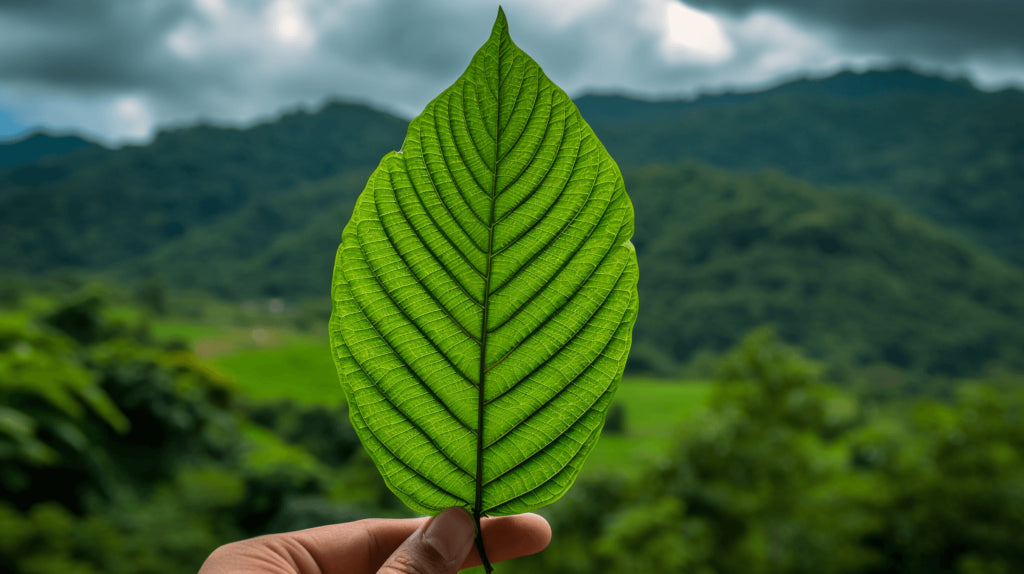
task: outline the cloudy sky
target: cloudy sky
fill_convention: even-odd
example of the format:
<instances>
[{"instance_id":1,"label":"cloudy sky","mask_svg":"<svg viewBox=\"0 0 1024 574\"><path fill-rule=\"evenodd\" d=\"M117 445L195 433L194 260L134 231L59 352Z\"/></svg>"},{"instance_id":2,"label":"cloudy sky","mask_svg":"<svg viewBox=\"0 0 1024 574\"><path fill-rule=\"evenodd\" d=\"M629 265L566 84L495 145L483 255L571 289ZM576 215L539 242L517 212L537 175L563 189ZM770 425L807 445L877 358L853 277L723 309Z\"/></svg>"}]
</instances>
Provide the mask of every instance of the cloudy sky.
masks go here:
<instances>
[{"instance_id":1,"label":"cloudy sky","mask_svg":"<svg viewBox=\"0 0 1024 574\"><path fill-rule=\"evenodd\" d=\"M359 101L411 118L436 94L453 81L488 35L498 2L461 0L0 0L0 139L9 139L35 125L85 132L112 142L143 141L161 127L208 121L242 126L299 107L315 108L329 98ZM821 75L843 68L861 69L901 64L945 74L966 76L985 89L1024 85L1024 0L687 0L509 0L503 2L513 39L542 65L549 76L573 96L585 93L624 93L647 98L688 97L701 93L758 87L802 75Z\"/></svg>"}]
</instances>

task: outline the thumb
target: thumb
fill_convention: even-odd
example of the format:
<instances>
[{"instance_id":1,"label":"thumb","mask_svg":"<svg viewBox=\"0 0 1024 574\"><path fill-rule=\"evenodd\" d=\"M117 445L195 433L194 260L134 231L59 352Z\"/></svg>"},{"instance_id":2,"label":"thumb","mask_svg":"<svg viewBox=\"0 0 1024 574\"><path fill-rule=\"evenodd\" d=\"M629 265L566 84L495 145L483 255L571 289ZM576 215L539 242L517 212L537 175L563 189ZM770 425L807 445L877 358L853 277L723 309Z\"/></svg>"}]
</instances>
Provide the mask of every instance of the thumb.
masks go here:
<instances>
[{"instance_id":1,"label":"thumb","mask_svg":"<svg viewBox=\"0 0 1024 574\"><path fill-rule=\"evenodd\" d=\"M388 559L379 570L377 574L454 574L463 563L470 551L474 542L475 528L474 523L468 512L460 508L450 508L441 513L411 535Z\"/></svg>"}]
</instances>

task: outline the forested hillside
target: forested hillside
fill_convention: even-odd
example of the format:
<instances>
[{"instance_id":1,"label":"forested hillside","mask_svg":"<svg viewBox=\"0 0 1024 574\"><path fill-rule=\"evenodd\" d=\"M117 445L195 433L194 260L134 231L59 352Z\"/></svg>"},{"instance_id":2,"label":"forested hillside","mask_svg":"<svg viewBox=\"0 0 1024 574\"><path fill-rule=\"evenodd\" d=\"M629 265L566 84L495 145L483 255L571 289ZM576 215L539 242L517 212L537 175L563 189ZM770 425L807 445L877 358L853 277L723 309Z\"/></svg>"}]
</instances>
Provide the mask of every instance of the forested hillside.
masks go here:
<instances>
[{"instance_id":1,"label":"forested hillside","mask_svg":"<svg viewBox=\"0 0 1024 574\"><path fill-rule=\"evenodd\" d=\"M1018 92L982 93L967 84L898 70L793 82L762 93L713 95L690 102L647 103L618 97L582 97L579 106L622 167L637 214L636 244L641 262L641 310L631 368L672 374L682 365L721 352L751 328L773 323L784 337L838 368L877 368L956 376L1024 367L1018 349L1024 348L1024 192L1024 95ZM127 285L149 280L234 301L272 297L326 301L334 250L355 199L379 158L402 144L405 121L365 107L333 103L314 113L296 112L249 129L194 127L161 133L152 144L112 150L89 146L0 171L0 264L9 271L32 274L85 271L111 276Z\"/></svg>"},{"instance_id":2,"label":"forested hillside","mask_svg":"<svg viewBox=\"0 0 1024 574\"><path fill-rule=\"evenodd\" d=\"M626 171L638 222L635 240L642 271L640 285L642 304L635 333L636 353L657 348L680 360L702 349L721 352L754 326L774 323L782 335L833 365L889 365L904 369L956 375L969 375L989 363L1008 363L1024 368L1018 349L1024 348L1024 280L1022 270L988 254L959 235L939 227L891 201L863 193L825 191L774 172L742 177L693 164L652 166Z\"/></svg>"},{"instance_id":3,"label":"forested hillside","mask_svg":"<svg viewBox=\"0 0 1024 574\"><path fill-rule=\"evenodd\" d=\"M704 97L692 102L642 102L616 97L586 97L577 104L620 165L639 165L695 158L730 169L753 170L771 167L816 183L857 186L892 196L918 212L962 232L1017 264L1024 263L1024 128L1024 93L1014 90L992 93L979 92L966 84L897 70L860 74L846 73L820 80L793 82L765 92Z\"/></svg>"},{"instance_id":4,"label":"forested hillside","mask_svg":"<svg viewBox=\"0 0 1024 574\"><path fill-rule=\"evenodd\" d=\"M405 121L362 106L331 104L315 114L297 111L274 122L244 130L203 126L161 133L151 145L115 150L92 150L0 172L0 233L5 239L0 248L0 266L36 272L59 267L103 268L154 251L198 226L213 223L257 198L279 192L306 181L317 180L362 167L373 167L383 154L401 145Z\"/></svg>"},{"instance_id":5,"label":"forested hillside","mask_svg":"<svg viewBox=\"0 0 1024 574\"><path fill-rule=\"evenodd\" d=\"M155 277L174 287L202 290L232 300L272 297L328 299L332 269L342 227L349 217L356 198L373 168L365 167L333 177L255 199L233 213L209 225L193 228L176 241L170 242L145 257L129 261L117 267L118 273L127 279L140 276Z\"/></svg>"},{"instance_id":6,"label":"forested hillside","mask_svg":"<svg viewBox=\"0 0 1024 574\"><path fill-rule=\"evenodd\" d=\"M10 142L0 143L0 169L33 163L48 157L63 155L73 151L85 148L97 148L97 144L77 136L57 136L42 132L37 132Z\"/></svg>"},{"instance_id":7,"label":"forested hillside","mask_svg":"<svg viewBox=\"0 0 1024 574\"><path fill-rule=\"evenodd\" d=\"M918 399L879 407L821 379L817 367L765 329L749 335L719 363L717 380L696 404L650 403L642 410L626 409L613 429L615 438L650 441L635 431L651 418L661 420L667 451L649 463L621 464L598 472L589 460L583 476L565 498L542 510L556 535L550 547L537 556L500 565L501 572L537 574L575 572L698 572L788 574L931 574L937 572L1011 572L1024 558L1021 543L1024 466L1024 393L1018 388L964 384L949 403ZM295 386L277 385L274 396L255 402L179 343L162 342L146 326L142 315L92 292L45 294L35 291L1 294L0 323L0 516L0 571L29 573L132 574L194 572L216 546L242 538L373 517L408 516L408 511L391 495L359 445L342 406L331 396L312 404L294 402ZM618 396L629 395L633 381L624 380ZM686 418L665 416L685 408ZM671 431L668 421L688 424ZM686 382L663 384L685 390Z\"/></svg>"},{"instance_id":8,"label":"forested hillside","mask_svg":"<svg viewBox=\"0 0 1024 574\"><path fill-rule=\"evenodd\" d=\"M775 324L783 336L835 365L888 365L909 370L952 375L970 375L991 362L1024 368L1017 350L1024 347L1024 272L977 247L959 235L939 227L890 200L860 193L826 191L774 172L740 177L693 162L674 166L650 166L625 170L624 176L636 210L637 230L634 240L643 272L640 283L641 311L635 331L634 369L671 373L676 363L691 361L698 352L720 353L753 327ZM227 299L327 297L333 258L315 255L332 253L367 173L359 172L261 198L215 224L195 229L151 255L118 268L126 279L138 274L157 277L173 287L201 289Z\"/></svg>"}]
</instances>

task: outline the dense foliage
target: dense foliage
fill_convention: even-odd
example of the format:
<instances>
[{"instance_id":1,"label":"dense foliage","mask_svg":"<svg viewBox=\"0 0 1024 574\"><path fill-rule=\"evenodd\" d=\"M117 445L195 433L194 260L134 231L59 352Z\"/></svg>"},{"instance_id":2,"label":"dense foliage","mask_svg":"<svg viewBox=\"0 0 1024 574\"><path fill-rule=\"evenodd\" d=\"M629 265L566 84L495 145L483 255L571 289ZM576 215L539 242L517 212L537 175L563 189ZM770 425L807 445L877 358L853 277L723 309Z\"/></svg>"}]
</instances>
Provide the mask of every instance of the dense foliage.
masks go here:
<instances>
[{"instance_id":1,"label":"dense foliage","mask_svg":"<svg viewBox=\"0 0 1024 574\"><path fill-rule=\"evenodd\" d=\"M756 331L723 359L710 406L679 429L672 452L639 472L589 476L546 511L555 531L552 546L539 556L499 566L503 572L613 572L642 571L743 573L1009 573L1024 560L1017 535L1024 527L1024 395L1018 387L963 385L951 401L919 400L874 404L822 381L819 370L769 330ZM342 408L248 402L180 345L153 342L138 312L112 307L93 291L66 297L24 297L0 317L0 571L20 573L176 573L193 571L216 545L247 536L404 512L362 453Z\"/></svg>"},{"instance_id":2,"label":"dense foliage","mask_svg":"<svg viewBox=\"0 0 1024 574\"><path fill-rule=\"evenodd\" d=\"M610 477L579 484L550 514L556 538L552 550L523 561L522 572L565 572L828 573L1007 573L1017 571L1024 558L1018 535L1024 525L1024 391L964 385L953 404L925 401L868 409L847 393L820 381L817 368L784 344L770 331L757 331L730 353L720 366L718 387L710 409L683 429L672 455L634 480Z\"/></svg>"},{"instance_id":3,"label":"dense foliage","mask_svg":"<svg viewBox=\"0 0 1024 574\"><path fill-rule=\"evenodd\" d=\"M62 155L85 148L94 148L98 145L80 137L71 135L59 136L41 132L36 132L13 141L0 143L0 168L7 168L35 163L43 158Z\"/></svg>"},{"instance_id":4,"label":"dense foliage","mask_svg":"<svg viewBox=\"0 0 1024 574\"><path fill-rule=\"evenodd\" d=\"M820 80L795 82L758 94L731 94L701 98L692 102L642 102L612 97L581 98L579 106L619 164L673 163L685 158L699 159L725 168L749 170L774 168L819 184L853 185L891 196L920 213L964 233L1017 264L1024 264L1024 155L1024 92L1015 89L986 94L964 83L923 76L904 70L860 74L846 73Z\"/></svg>"},{"instance_id":5,"label":"dense foliage","mask_svg":"<svg viewBox=\"0 0 1024 574\"><path fill-rule=\"evenodd\" d=\"M769 322L844 380L880 373L893 380L926 380L919 375L972 376L1020 369L1024 316L1022 209L1024 106L1020 92L981 93L965 83L894 70L795 82L761 93L713 95L690 102L649 103L613 97L583 97L578 105L621 165L639 216L636 243L645 270L640 284L641 309L630 369L675 375L683 365L702 373L711 358L748 330ZM314 254L332 253L357 195L379 157L400 145L404 121L363 107L333 104L314 114L298 112L250 129L195 127L162 133L151 145L113 150L88 147L0 171L0 266L32 275L66 270L114 275L122 282L203 292L228 300L274 297L328 301L332 259ZM730 168L774 168L816 182L812 185L767 172L740 177L682 161L692 157ZM996 256L956 234L959 230L991 247ZM950 227L941 228L909 213L906 206ZM29 144L31 140L0 149L0 156ZM887 194L901 202L874 200L872 192Z\"/></svg>"},{"instance_id":6,"label":"dense foliage","mask_svg":"<svg viewBox=\"0 0 1024 574\"><path fill-rule=\"evenodd\" d=\"M367 168L303 185L288 191L254 199L234 213L221 219L216 223L191 229L180 238L163 246L144 258L115 267L115 273L129 281L138 277L152 277L169 286L196 290L229 300L271 297L287 297L293 299L317 298L327 303L334 257L313 257L314 253L333 253L337 248L340 232L339 223L350 216L356 198L371 170Z\"/></svg>"},{"instance_id":7,"label":"dense foliage","mask_svg":"<svg viewBox=\"0 0 1024 574\"><path fill-rule=\"evenodd\" d=\"M330 104L315 114L297 111L274 122L243 130L205 126L162 132L152 144L112 150L90 148L0 172L0 264L31 272L64 267L102 268L152 252L194 228L218 221L250 202L300 184L374 165L380 156L401 141L405 121L362 106Z\"/></svg>"},{"instance_id":8,"label":"dense foliage","mask_svg":"<svg viewBox=\"0 0 1024 574\"><path fill-rule=\"evenodd\" d=\"M636 248L644 270L640 278L641 315L636 328L632 370L672 375L680 364L719 353L751 329L769 322L847 380L851 368L962 376L1019 368L1024 340L1024 272L884 198L859 193L826 191L773 172L739 177L688 161L678 166L655 165L625 170L624 176L637 213ZM254 201L217 225L195 229L130 269L144 276L159 276L168 285L201 289L225 298L327 297L332 260L308 255L336 249L339 222L347 218L362 183L361 174L334 178Z\"/></svg>"},{"instance_id":9,"label":"dense foliage","mask_svg":"<svg viewBox=\"0 0 1024 574\"><path fill-rule=\"evenodd\" d=\"M150 573L195 571L208 553L222 542L247 536L394 512L395 502L373 479L372 468L358 453L358 443L345 421L344 408L304 407L288 403L253 405L239 400L228 381L220 380L180 345L155 344L135 313L109 307L99 293L83 293L62 300L31 296L12 311L0 313L0 572Z\"/></svg>"},{"instance_id":10,"label":"dense foliage","mask_svg":"<svg viewBox=\"0 0 1024 574\"><path fill-rule=\"evenodd\" d=\"M703 350L719 353L753 327L773 323L781 334L837 369L852 365L964 376L1001 366L1024 370L1024 272L980 250L956 234L940 228L882 198L849 192L826 192L775 173L740 178L690 164L671 167L651 166L625 172L636 207L638 227L635 239L642 269L640 289L642 303L635 338L642 357L656 367L658 351L672 358L689 358Z\"/></svg>"}]
</instances>

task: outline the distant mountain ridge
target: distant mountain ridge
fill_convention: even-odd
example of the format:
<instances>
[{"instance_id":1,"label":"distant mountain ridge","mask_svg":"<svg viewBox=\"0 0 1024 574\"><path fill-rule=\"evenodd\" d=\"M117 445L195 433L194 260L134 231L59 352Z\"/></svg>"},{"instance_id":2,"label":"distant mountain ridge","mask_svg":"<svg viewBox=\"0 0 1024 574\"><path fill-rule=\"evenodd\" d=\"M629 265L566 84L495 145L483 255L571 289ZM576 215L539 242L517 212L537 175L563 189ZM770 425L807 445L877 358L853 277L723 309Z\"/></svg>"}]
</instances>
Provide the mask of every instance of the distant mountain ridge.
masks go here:
<instances>
[{"instance_id":1,"label":"distant mountain ridge","mask_svg":"<svg viewBox=\"0 0 1024 574\"><path fill-rule=\"evenodd\" d=\"M773 323L784 337L834 365L883 364L927 372L966 375L989 362L1006 361L1024 367L1024 271L996 258L960 236L908 211L892 200L862 193L825 190L774 172L739 176L690 162L671 166L653 165L623 171L636 209L637 227L635 239L640 265L640 313L633 337L641 349L657 349L675 359L688 358L700 350L722 351L754 326Z\"/></svg>"},{"instance_id":2,"label":"distant mountain ridge","mask_svg":"<svg viewBox=\"0 0 1024 574\"><path fill-rule=\"evenodd\" d=\"M624 174L637 212L636 244L641 264L641 317L634 334L636 355L632 368L657 370L704 352L720 352L753 327L767 323L829 364L886 365L932 373L971 375L979 365L1015 362L1024 340L1024 274L949 231L941 229L888 200L861 193L821 191L805 183L775 174L738 177L697 164L629 168ZM357 174L308 185L285 194L263 197L218 224L200 229L133 265L133 271L161 277L170 284L198 288L230 298L323 296L329 284L332 260L309 255L332 252L367 174ZM182 265L181 261L204 261L206 265Z\"/></svg>"},{"instance_id":3,"label":"distant mountain ridge","mask_svg":"<svg viewBox=\"0 0 1024 574\"><path fill-rule=\"evenodd\" d=\"M1024 265L1024 91L982 92L963 82L917 74L904 69L884 72L842 73L828 78L792 82L764 92L704 97L691 102L644 102L614 97L588 97L577 102L583 114L620 165L640 165L696 159L732 170L776 169L823 185L859 187L894 197L914 210L971 237L1017 265Z\"/></svg>"},{"instance_id":4,"label":"distant mountain ridge","mask_svg":"<svg viewBox=\"0 0 1024 574\"><path fill-rule=\"evenodd\" d=\"M644 166L623 172L637 215L635 243L641 267L640 314L634 333L634 369L658 370L706 352L721 353L752 328L773 323L782 335L832 365L884 365L931 373L969 375L989 363L1024 365L1018 350L1024 346L1024 273L951 232L938 227L890 200L860 193L825 191L777 173L736 176L691 161L673 166ZM289 192L262 197L215 224L193 229L186 236L118 270L127 278L138 275L158 277L169 285L203 290L225 298L326 298L339 234L369 173L355 173L297 187Z\"/></svg>"},{"instance_id":5,"label":"distant mountain ridge","mask_svg":"<svg viewBox=\"0 0 1024 574\"><path fill-rule=\"evenodd\" d=\"M1024 369L1024 269L1013 264L1016 245L1024 246L1024 93L982 93L965 84L900 72L881 72L793 82L762 93L710 97L700 103L646 103L614 98L581 98L582 112L622 167L637 214L636 244L641 263L641 317L635 333L637 364L658 369L732 344L747 328L774 322L785 337L836 365L884 364L915 371L965 376L994 364ZM127 283L153 277L172 287L201 290L225 298L326 298L333 253L356 196L379 159L402 144L407 121L367 107L336 103L314 113L298 112L246 129L199 126L163 132L149 145L112 149L87 147L0 170L0 268L28 273L76 270L111 273ZM990 247L1001 260L959 233Z\"/></svg>"},{"instance_id":6,"label":"distant mountain ridge","mask_svg":"<svg viewBox=\"0 0 1024 574\"><path fill-rule=\"evenodd\" d=\"M576 98L575 103L589 123L624 124L662 120L678 113L704 107L715 107L742 104L761 98L766 94L807 94L840 97L857 98L896 94L941 95L969 97L980 93L971 83L964 79L951 79L923 74L906 68L862 71L843 71L821 78L801 78L785 82L766 89L754 91L731 91L704 94L688 99L645 99L626 96L590 94Z\"/></svg>"},{"instance_id":7,"label":"distant mountain ridge","mask_svg":"<svg viewBox=\"0 0 1024 574\"><path fill-rule=\"evenodd\" d=\"M332 103L315 113L293 112L276 121L244 129L201 126L160 133L150 145L70 154L0 172L0 234L6 239L0 247L0 264L35 273L56 267L103 268L146 254L184 234L193 227L212 223L247 204L254 198L355 169L371 169L385 153L400 146L407 122L364 106Z\"/></svg>"},{"instance_id":8,"label":"distant mountain ridge","mask_svg":"<svg viewBox=\"0 0 1024 574\"><path fill-rule=\"evenodd\" d=\"M63 155L84 148L96 148L100 145L77 135L54 135L44 131L36 131L9 142L0 142L0 169L33 163L44 158Z\"/></svg>"}]
</instances>

